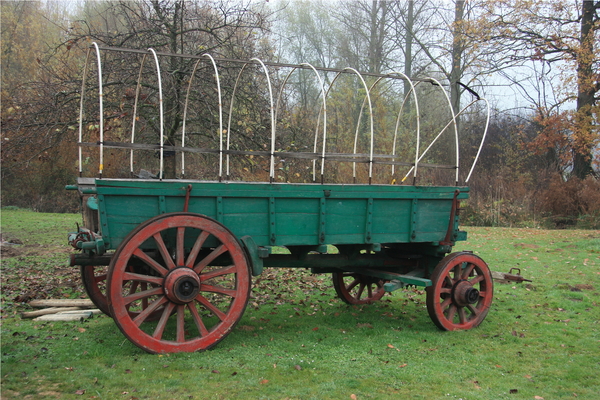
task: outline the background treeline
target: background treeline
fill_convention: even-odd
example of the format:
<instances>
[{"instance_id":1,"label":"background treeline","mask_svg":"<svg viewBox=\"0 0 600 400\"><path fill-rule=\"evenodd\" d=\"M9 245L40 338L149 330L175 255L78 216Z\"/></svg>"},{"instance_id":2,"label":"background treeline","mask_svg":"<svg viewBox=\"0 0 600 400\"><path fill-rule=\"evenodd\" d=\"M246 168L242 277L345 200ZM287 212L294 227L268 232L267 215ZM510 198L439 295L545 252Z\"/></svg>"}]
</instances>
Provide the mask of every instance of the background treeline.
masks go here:
<instances>
[{"instance_id":1,"label":"background treeline","mask_svg":"<svg viewBox=\"0 0 600 400\"><path fill-rule=\"evenodd\" d=\"M77 211L78 199L63 186L75 182L78 173L77 152L79 108L84 64L91 43L174 54L161 57L165 115L163 138L166 144L181 146L186 97L192 105L185 116L187 147L218 148L220 142L217 92L212 64L175 55L180 54L203 55L238 60L258 59L296 64L307 62L326 69L351 67L370 74L403 73L417 81L431 76L441 82L456 113L476 98L465 86L491 101L492 111L486 142L469 185L473 193L463 212L465 222L478 225L600 228L600 161L598 117L600 86L600 2L559 0L391 1L296 1L257 2L218 0L72 1L2 1L2 69L1 108L2 204L50 212ZM135 134L138 143L159 143L158 94L154 63L138 54L102 52L105 108L104 141L129 141L131 135L134 101L138 97ZM256 63L244 68L230 112L228 103L242 64L232 62L219 64L226 120L232 114L232 150L269 150L272 123L265 75ZM319 108L320 90L311 71L303 70L292 74L282 95L277 122L277 151L313 151L315 128L322 124ZM328 98L328 152L352 153L357 120L361 132L357 142L360 152L368 152L369 130L367 114L361 106L366 93L357 77L349 74L338 79ZM398 123L407 134L415 131L416 112L409 83L399 80L381 80L372 91L376 152L390 154L393 131ZM459 183L463 184L477 150L487 117L483 103L475 103L457 121L462 158ZM428 143L450 119L446 99L434 85L424 83L417 86L423 143ZM217 157L210 154L187 154L184 171L180 157L165 158L165 176L216 179L218 172ZM90 66L84 105L84 142L97 142L99 135L97 103L97 70ZM259 157L233 157L230 179L268 180L268 161ZM311 182L312 162L277 158L277 182ZM130 156L127 150L111 149L105 154L103 176L130 176ZM451 164L454 159L454 138L449 130L428 153L426 163ZM454 173L422 168L417 183L454 184ZM398 167L392 176L388 166L375 166L375 183L399 182L409 169ZM156 173L158 162L154 152L138 152L134 160L135 173L143 169ZM352 182L352 165L328 166L326 181ZM98 173L98 149L85 148L82 158L86 177ZM399 158L412 163L416 144L410 134L396 150ZM278 93L288 71L273 71L273 90ZM356 174L358 182L365 182L367 170L363 164ZM326 89L336 75L322 73ZM139 75L143 76L139 98L136 93ZM377 79L367 77L368 86Z\"/></svg>"}]
</instances>

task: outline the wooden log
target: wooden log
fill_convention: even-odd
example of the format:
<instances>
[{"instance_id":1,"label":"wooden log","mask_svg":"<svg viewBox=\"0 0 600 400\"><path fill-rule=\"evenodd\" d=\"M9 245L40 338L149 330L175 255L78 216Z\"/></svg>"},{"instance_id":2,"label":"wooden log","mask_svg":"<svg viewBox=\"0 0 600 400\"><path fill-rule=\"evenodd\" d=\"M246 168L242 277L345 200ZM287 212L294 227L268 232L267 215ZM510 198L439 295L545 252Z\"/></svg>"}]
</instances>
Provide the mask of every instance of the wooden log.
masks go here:
<instances>
[{"instance_id":1,"label":"wooden log","mask_svg":"<svg viewBox=\"0 0 600 400\"><path fill-rule=\"evenodd\" d=\"M74 307L91 308L95 308L95 306L91 300L87 299L44 299L42 300L33 300L28 303L30 306L35 307L41 308L46 307Z\"/></svg>"},{"instance_id":2,"label":"wooden log","mask_svg":"<svg viewBox=\"0 0 600 400\"><path fill-rule=\"evenodd\" d=\"M54 314L67 311L72 311L83 310L79 307L52 307L50 308L45 308L40 310L25 312L21 313L21 318L33 318L49 314Z\"/></svg>"},{"instance_id":3,"label":"wooden log","mask_svg":"<svg viewBox=\"0 0 600 400\"><path fill-rule=\"evenodd\" d=\"M67 321L65 322L74 321L78 321L92 317L93 313L87 310L83 310L79 313L65 314L50 314L37 317L32 320L35 321Z\"/></svg>"}]
</instances>

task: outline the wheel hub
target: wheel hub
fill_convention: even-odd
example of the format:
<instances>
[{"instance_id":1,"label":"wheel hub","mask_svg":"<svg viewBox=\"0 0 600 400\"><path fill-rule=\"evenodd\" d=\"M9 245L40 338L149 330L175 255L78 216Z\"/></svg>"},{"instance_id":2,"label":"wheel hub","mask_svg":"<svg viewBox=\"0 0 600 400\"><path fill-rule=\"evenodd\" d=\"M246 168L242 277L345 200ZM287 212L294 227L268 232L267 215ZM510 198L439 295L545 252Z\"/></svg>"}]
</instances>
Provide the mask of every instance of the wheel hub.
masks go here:
<instances>
[{"instance_id":1,"label":"wheel hub","mask_svg":"<svg viewBox=\"0 0 600 400\"><path fill-rule=\"evenodd\" d=\"M453 290L452 296L454 301L457 305L462 307L466 306L470 304L475 304L479 299L479 290L473 287L469 282L465 280L460 280L455 286Z\"/></svg>"},{"instance_id":2,"label":"wheel hub","mask_svg":"<svg viewBox=\"0 0 600 400\"><path fill-rule=\"evenodd\" d=\"M185 267L180 267L172 270L166 277L164 283L164 287L165 295L172 301L178 304L183 304L191 302L196 297L199 292L200 286L200 277L192 269Z\"/></svg>"}]
</instances>

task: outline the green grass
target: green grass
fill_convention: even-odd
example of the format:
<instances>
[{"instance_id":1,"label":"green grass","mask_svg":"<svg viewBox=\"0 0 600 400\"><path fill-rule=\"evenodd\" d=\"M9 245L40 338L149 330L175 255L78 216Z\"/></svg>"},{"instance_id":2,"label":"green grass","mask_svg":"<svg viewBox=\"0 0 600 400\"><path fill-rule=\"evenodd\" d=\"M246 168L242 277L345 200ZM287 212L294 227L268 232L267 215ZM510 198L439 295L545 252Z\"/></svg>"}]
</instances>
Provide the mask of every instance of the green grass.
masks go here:
<instances>
[{"instance_id":1,"label":"green grass","mask_svg":"<svg viewBox=\"0 0 600 400\"><path fill-rule=\"evenodd\" d=\"M415 399L520 399L599 398L600 382L596 375L600 367L600 231L557 231L493 228L468 228L469 240L458 245L455 250L473 250L489 263L490 269L505 272L516 266L532 283L495 284L495 300L485 321L475 330L459 332L440 332L429 319L425 306L425 294L417 289L398 290L372 306L350 307L336 298L327 276L314 276L304 270L269 271L254 280L253 298L237 328L213 350L192 354L148 355L126 340L110 317L102 316L78 323L42 323L19 319L18 313L27 307L5 300L2 309L2 398L195 399L352 399L410 398ZM37 269L66 268L65 238L78 216L41 214L10 210L2 213L2 231L17 235L28 235L31 245L42 244L43 253L2 259L3 290L13 268L22 268L34 258L40 262L29 268L34 275ZM56 294L70 296L66 287L58 287Z\"/></svg>"}]
</instances>

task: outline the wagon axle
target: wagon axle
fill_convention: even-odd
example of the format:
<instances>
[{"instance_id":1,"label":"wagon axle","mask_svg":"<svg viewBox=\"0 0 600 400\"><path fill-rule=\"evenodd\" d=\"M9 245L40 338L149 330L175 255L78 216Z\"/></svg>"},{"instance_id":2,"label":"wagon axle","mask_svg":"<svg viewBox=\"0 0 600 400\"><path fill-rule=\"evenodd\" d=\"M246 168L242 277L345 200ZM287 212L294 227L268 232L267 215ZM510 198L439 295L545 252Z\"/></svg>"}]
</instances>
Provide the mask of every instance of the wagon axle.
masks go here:
<instances>
[{"instance_id":1,"label":"wagon axle","mask_svg":"<svg viewBox=\"0 0 600 400\"><path fill-rule=\"evenodd\" d=\"M466 306L470 304L474 304L478 301L480 293L477 289L472 286L467 280L461 280L455 284L452 291L452 296L455 303L461 306Z\"/></svg>"},{"instance_id":2,"label":"wagon axle","mask_svg":"<svg viewBox=\"0 0 600 400\"><path fill-rule=\"evenodd\" d=\"M164 280L163 288L166 296L175 303L180 304L190 303L199 293L201 283L198 274L194 272L191 268L183 267L178 267L170 272Z\"/></svg>"}]
</instances>

